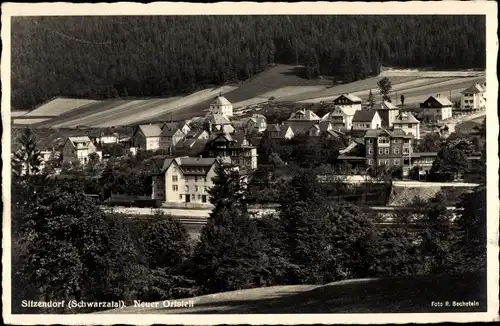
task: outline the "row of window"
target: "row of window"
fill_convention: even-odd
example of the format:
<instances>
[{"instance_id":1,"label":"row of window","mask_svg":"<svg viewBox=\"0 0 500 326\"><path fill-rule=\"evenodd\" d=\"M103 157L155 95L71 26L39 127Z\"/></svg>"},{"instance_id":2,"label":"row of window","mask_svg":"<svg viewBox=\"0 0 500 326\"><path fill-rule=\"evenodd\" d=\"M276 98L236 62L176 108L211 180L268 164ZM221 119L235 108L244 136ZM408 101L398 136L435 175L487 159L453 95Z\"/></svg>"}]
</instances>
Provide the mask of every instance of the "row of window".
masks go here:
<instances>
[{"instance_id":1,"label":"row of window","mask_svg":"<svg viewBox=\"0 0 500 326\"><path fill-rule=\"evenodd\" d=\"M202 181L206 182L208 178L199 176L194 176L192 180L196 181L194 182ZM172 182L178 182L178 176L176 175L172 175ZM189 181L190 179L190 177L189 176L185 176L185 181Z\"/></svg>"},{"instance_id":2,"label":"row of window","mask_svg":"<svg viewBox=\"0 0 500 326\"><path fill-rule=\"evenodd\" d=\"M378 165L390 165L391 159L379 159L378 161ZM401 163L401 159L399 159L395 158L397 159L393 159L393 165L399 166ZM368 159L368 165L372 165L374 164L374 160L372 159Z\"/></svg>"},{"instance_id":3,"label":"row of window","mask_svg":"<svg viewBox=\"0 0 500 326\"><path fill-rule=\"evenodd\" d=\"M194 189L195 192L201 191L199 190L202 189L201 186L195 186ZM172 190L174 191L178 191L178 185L172 185ZM189 190L189 186L187 185L185 185L184 189L187 193ZM206 191L208 190L208 188L207 186L203 186L203 190Z\"/></svg>"},{"instance_id":4,"label":"row of window","mask_svg":"<svg viewBox=\"0 0 500 326\"><path fill-rule=\"evenodd\" d=\"M189 199L191 200L195 200L197 197L198 200L202 200L203 203L206 203L207 201L207 197L206 195L202 195L198 194L196 198L196 195L194 194L185 194L187 195L180 194L179 197L180 200L182 200L186 198L183 196L190 196Z\"/></svg>"},{"instance_id":5,"label":"row of window","mask_svg":"<svg viewBox=\"0 0 500 326\"><path fill-rule=\"evenodd\" d=\"M378 154L381 155L386 154L384 155L389 155L390 153L390 148L386 147L384 148L379 148L378 150ZM393 154L400 154L400 148L398 147L394 148L393 149ZM403 154L409 154L409 148L405 147L404 149L403 147ZM373 149L374 148L370 147L368 149L368 154L373 154Z\"/></svg>"},{"instance_id":6,"label":"row of window","mask_svg":"<svg viewBox=\"0 0 500 326\"><path fill-rule=\"evenodd\" d=\"M390 142L390 138L385 137L381 137L379 138L378 139L378 144L389 144ZM402 142L402 139L398 138L393 138L392 141L393 144L398 144ZM370 137L367 141L368 144L373 144L373 139L371 138ZM404 143L407 144L409 143L409 139L404 139Z\"/></svg>"}]
</instances>

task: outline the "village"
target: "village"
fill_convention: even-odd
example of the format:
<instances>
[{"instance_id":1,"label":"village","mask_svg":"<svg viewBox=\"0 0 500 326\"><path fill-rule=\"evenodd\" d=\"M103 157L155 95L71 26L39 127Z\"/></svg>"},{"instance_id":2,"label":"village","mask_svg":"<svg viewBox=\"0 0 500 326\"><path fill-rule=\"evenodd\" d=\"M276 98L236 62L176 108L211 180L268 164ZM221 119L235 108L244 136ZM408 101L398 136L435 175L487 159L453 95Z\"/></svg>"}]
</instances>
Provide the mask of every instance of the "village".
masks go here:
<instances>
[{"instance_id":1,"label":"village","mask_svg":"<svg viewBox=\"0 0 500 326\"><path fill-rule=\"evenodd\" d=\"M295 108L286 120L268 124L267 118L256 107L246 110L245 118L234 114L232 104L222 95L217 96L210 105L206 116L182 121L170 121L137 125L130 136L122 135L109 128L88 131L75 129L74 134L59 142L59 148L46 148L40 152L43 159L41 173L45 164L59 162L51 169L54 176L65 174L64 169L69 170L107 161L112 155L137 155L142 152L152 153L156 166L149 170L151 177L151 193L136 198L152 200L146 206L167 208L167 212L186 217L192 213L191 209L205 208L207 216L210 208L208 190L212 185L216 165L223 165L238 170L248 183L252 178L252 174L258 167L259 147L263 137L280 144L296 137L315 137L319 139L342 140L345 146L339 147L335 164L351 167L343 182L362 183L376 176L376 171L392 171L391 176L394 180L426 181L439 151L421 151L423 139L435 134L445 138L452 133L467 134L474 133L471 123L477 128L481 123L468 121L481 119L486 109L485 84L477 83L462 91L459 108L442 94L430 95L420 106L417 119L410 109L405 109L403 104L396 106L389 98L378 103L363 102L359 97L351 94L342 94L329 103L329 110L322 107L324 114L320 115L308 108ZM132 195L113 191L109 203L115 206L137 206ZM467 157L471 165L480 158L481 152L477 150ZM329 175L318 175L326 181ZM152 213L147 210L137 210L146 214Z\"/></svg>"}]
</instances>

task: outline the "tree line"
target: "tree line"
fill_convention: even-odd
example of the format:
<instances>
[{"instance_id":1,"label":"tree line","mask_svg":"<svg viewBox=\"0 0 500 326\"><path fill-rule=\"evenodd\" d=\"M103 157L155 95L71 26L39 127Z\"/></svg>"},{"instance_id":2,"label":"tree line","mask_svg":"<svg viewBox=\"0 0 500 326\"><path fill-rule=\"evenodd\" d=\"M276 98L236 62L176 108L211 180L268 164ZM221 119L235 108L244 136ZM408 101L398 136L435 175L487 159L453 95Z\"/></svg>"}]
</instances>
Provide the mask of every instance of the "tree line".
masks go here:
<instances>
[{"instance_id":1,"label":"tree line","mask_svg":"<svg viewBox=\"0 0 500 326\"><path fill-rule=\"evenodd\" d=\"M321 75L334 76L346 83L378 74L381 66L416 67L429 67L443 69L468 68L485 68L485 18L480 16L382 16L350 16L346 15L328 16L209 16L50 17L17 17L12 19L12 106L17 109L29 109L55 96L67 96L83 98L101 98L164 96L179 95L206 86L242 81L264 70L274 63L304 65L305 78L315 78Z\"/></svg>"}]
</instances>

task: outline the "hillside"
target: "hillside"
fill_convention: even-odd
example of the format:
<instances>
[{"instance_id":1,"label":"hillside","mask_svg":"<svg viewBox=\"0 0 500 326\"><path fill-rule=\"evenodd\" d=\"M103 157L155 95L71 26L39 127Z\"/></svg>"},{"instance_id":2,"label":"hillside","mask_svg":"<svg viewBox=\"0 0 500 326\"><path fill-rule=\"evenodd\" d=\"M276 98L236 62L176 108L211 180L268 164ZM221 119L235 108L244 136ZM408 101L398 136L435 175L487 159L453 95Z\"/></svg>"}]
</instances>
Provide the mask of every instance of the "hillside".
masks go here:
<instances>
[{"instance_id":1,"label":"hillside","mask_svg":"<svg viewBox=\"0 0 500 326\"><path fill-rule=\"evenodd\" d=\"M164 308L160 301L157 308L128 307L122 310L109 310L98 313L103 314L218 314L249 314L269 313L280 314L315 313L393 313L478 312L486 311L486 283L485 274L471 274L448 275L434 276L417 276L376 279L367 279L338 282L325 285L309 285L277 286L220 293L186 299L193 300L194 308L178 308L174 309ZM431 307L431 302L453 301L477 301L480 306L472 307Z\"/></svg>"},{"instance_id":2,"label":"hillside","mask_svg":"<svg viewBox=\"0 0 500 326\"><path fill-rule=\"evenodd\" d=\"M411 67L433 67L437 70L485 68L485 17L469 15L450 16L442 15L416 16L352 15L294 15L288 16L201 15L195 16L85 16L78 17L50 16L13 17L12 22L12 67L12 105L14 109L29 110L54 97L82 98L94 100L115 99L122 97L175 97L205 89L244 81L265 70L274 63L301 65L305 69L300 73L311 80L319 76L334 76L336 80L347 83L380 73L380 66ZM235 93L233 101L245 100Z\"/></svg>"},{"instance_id":3,"label":"hillside","mask_svg":"<svg viewBox=\"0 0 500 326\"><path fill-rule=\"evenodd\" d=\"M70 98L56 98L23 115L12 117L15 125L31 125L37 128L51 127L56 128L64 128L81 126L96 127L108 127L161 121L186 119L205 115L214 97L221 94L233 103L236 115L240 114L245 107L267 103L272 96L273 103L297 103L301 105L331 101L342 93L351 93L367 100L370 89L377 101L381 99L378 90L377 82L381 79L381 75L345 84L332 86L332 81L327 78L307 79L300 76L300 68L288 65L276 65L242 83L204 89L187 95L167 98L134 98L99 100L89 100ZM474 72L474 76L464 77L452 77L464 71L450 72L451 77L421 77L413 71L409 71L407 76L390 77L393 87L390 95L396 104L399 100L400 95L404 95L406 105L417 105L430 95L440 93L446 96L452 95L451 100L457 100L460 92L472 84L485 81L485 72Z\"/></svg>"}]
</instances>

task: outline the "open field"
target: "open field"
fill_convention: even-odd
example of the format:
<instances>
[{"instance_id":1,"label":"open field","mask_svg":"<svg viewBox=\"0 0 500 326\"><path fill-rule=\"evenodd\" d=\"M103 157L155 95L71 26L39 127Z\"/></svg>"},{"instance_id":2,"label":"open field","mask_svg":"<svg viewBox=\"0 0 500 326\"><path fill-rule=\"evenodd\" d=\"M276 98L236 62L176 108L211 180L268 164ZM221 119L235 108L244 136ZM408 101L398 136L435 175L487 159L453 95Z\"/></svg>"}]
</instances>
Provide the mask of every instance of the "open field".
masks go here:
<instances>
[{"instance_id":1,"label":"open field","mask_svg":"<svg viewBox=\"0 0 500 326\"><path fill-rule=\"evenodd\" d=\"M485 82L485 72L475 71L455 71L445 72L441 71L397 70L393 69L385 70L378 76L346 84L332 86L331 80L325 78L310 80L299 77L302 67L278 65L244 82L213 88L209 88L181 97L141 99L121 99L94 101L90 100L57 98L32 111L13 119L15 125L28 124L34 127L75 127L79 126L100 127L131 125L142 123L185 119L205 115L210 104L217 95L222 94L232 103L235 109L235 115L241 114L245 107L268 102L269 98L273 97L275 102L307 104L330 101L344 93L351 93L366 101L370 89L378 102L381 98L378 94L377 82L384 76L389 76L393 86L392 93L393 103L398 104L400 95L405 95L405 105L416 106L430 95L439 93L455 102L459 97L461 91L475 82Z\"/></svg>"},{"instance_id":2,"label":"open field","mask_svg":"<svg viewBox=\"0 0 500 326\"><path fill-rule=\"evenodd\" d=\"M486 302L486 273L469 273L465 274L430 276L412 276L371 279L357 279L337 282L324 285L300 285L276 286L233 291L184 299L193 301L193 307L171 309L166 307L160 302L147 308L130 306L123 309L116 309L99 312L97 314L248 314L265 314L269 313L282 314L313 313L375 313L474 312L487 311ZM450 301L450 307L431 307L431 301L440 302ZM454 302L470 301L477 302L477 306L457 306Z\"/></svg>"}]
</instances>

